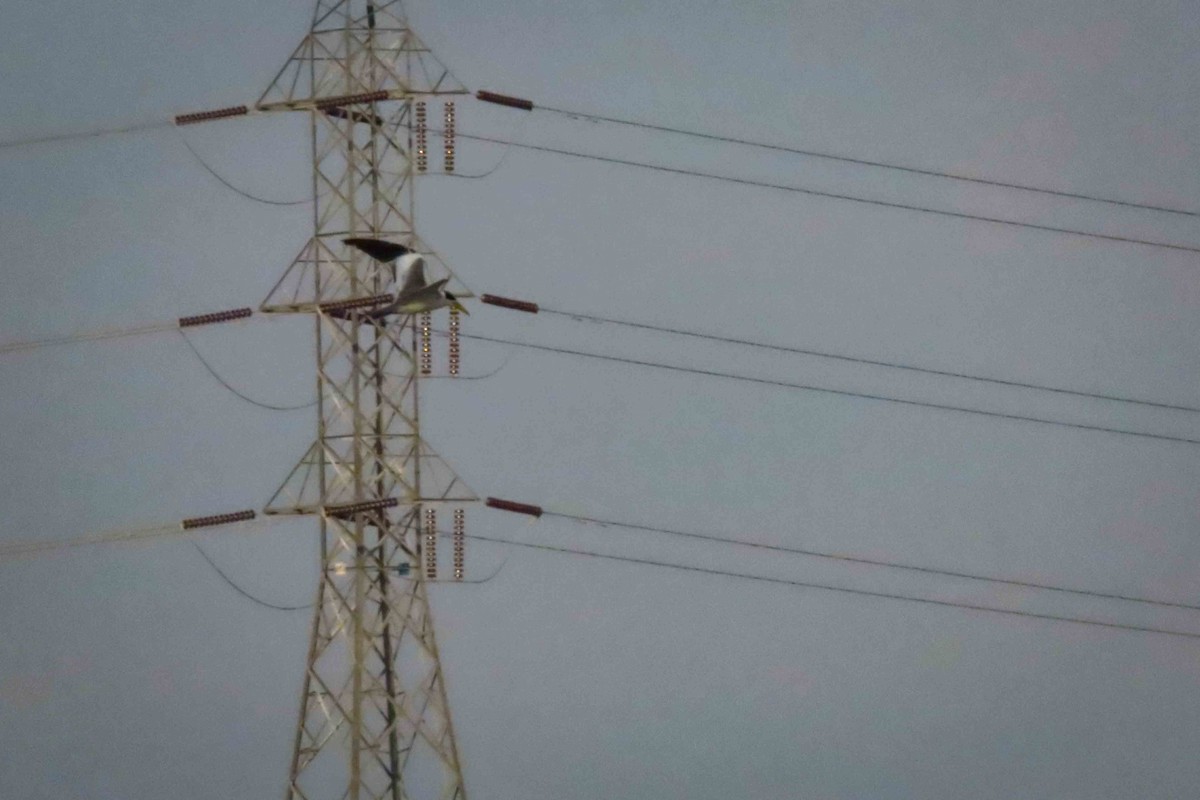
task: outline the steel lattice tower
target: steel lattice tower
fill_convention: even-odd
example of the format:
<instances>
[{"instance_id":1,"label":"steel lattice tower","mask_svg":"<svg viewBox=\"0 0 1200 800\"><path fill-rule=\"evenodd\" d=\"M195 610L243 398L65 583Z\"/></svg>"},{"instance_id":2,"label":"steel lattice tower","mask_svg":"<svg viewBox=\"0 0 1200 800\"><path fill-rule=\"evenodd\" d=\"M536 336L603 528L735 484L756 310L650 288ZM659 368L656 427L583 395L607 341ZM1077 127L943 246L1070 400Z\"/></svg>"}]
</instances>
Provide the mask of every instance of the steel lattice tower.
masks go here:
<instances>
[{"instance_id":1,"label":"steel lattice tower","mask_svg":"<svg viewBox=\"0 0 1200 800\"><path fill-rule=\"evenodd\" d=\"M261 306L263 312L313 314L316 330L318 425L316 440L266 507L267 513L317 515L321 531L321 571L286 797L290 800L466 797L427 592L431 553L422 551L422 532L436 544L436 509L446 503L467 503L478 499L421 438L418 399L420 341L413 317L374 320L355 311L373 298L396 290L394 269L342 243L348 236L388 239L425 254L429 279L454 276L414 231L414 132L420 141L420 166L424 167L426 130L417 128L413 113L429 99L466 92L413 33L397 0L318 0L310 31L256 105L260 109L297 109L309 113L313 162L314 234ZM454 284L455 295L470 296L464 287ZM447 160L452 159L452 140L447 140Z\"/></svg>"}]
</instances>

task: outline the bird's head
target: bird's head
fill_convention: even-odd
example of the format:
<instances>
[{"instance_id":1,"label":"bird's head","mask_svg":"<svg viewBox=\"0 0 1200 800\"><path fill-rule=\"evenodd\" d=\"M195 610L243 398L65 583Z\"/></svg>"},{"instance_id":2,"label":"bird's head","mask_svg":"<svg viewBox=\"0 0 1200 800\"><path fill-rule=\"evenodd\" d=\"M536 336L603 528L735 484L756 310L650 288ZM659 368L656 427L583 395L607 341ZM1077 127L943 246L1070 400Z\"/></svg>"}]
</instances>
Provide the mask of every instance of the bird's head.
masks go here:
<instances>
[{"instance_id":1,"label":"bird's head","mask_svg":"<svg viewBox=\"0 0 1200 800\"><path fill-rule=\"evenodd\" d=\"M450 307L455 309L465 314L469 315L469 311L462 305L454 295L447 291L445 294L446 299L450 301Z\"/></svg>"}]
</instances>

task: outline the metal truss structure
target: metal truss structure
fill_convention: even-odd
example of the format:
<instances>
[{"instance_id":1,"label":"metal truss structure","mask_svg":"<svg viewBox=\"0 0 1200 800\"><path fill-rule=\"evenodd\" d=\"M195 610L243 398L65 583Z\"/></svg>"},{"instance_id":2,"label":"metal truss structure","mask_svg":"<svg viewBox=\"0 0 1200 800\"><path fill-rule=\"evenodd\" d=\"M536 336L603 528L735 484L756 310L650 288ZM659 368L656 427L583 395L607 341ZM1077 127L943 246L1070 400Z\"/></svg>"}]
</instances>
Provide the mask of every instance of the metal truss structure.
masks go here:
<instances>
[{"instance_id":1,"label":"metal truss structure","mask_svg":"<svg viewBox=\"0 0 1200 800\"><path fill-rule=\"evenodd\" d=\"M413 317L374 319L362 312L373 300L396 290L394 269L343 243L347 237L386 238L425 254L429 280L455 276L414 231L414 111L429 99L466 92L415 35L396 0L318 0L310 31L256 105L260 109L297 109L309 113L313 159L314 234L260 307L263 312L312 314L315 319L319 399L317 439L266 507L266 513L318 515L321 528L321 572L286 796L289 800L438 798L464 800L466 794L427 593L428 578L436 575L436 556L421 547L438 504L465 504L478 499L421 438L418 398L419 374L418 327ZM452 280L455 295L471 296L464 286ZM424 162L425 130L419 134Z\"/></svg>"}]
</instances>

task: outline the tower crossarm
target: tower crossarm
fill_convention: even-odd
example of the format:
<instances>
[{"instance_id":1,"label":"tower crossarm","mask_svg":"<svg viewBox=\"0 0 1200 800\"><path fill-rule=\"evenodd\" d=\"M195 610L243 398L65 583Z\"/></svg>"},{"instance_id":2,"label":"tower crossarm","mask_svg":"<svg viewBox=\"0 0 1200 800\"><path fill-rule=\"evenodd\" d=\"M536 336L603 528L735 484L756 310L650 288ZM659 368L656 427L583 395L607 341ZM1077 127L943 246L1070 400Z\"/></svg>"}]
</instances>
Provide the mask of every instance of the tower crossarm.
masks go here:
<instances>
[{"instance_id":1,"label":"tower crossarm","mask_svg":"<svg viewBox=\"0 0 1200 800\"><path fill-rule=\"evenodd\" d=\"M173 117L174 124L180 126L253 115L281 112L310 111L320 111L335 116L352 118L360 122L375 122L381 125L383 119L346 109L347 106L390 101L402 101L415 96L451 96L468 94L467 89L451 89L447 90L414 92L405 90L381 90L351 94L301 98L260 103L252 105L239 105L181 113Z\"/></svg>"}]
</instances>

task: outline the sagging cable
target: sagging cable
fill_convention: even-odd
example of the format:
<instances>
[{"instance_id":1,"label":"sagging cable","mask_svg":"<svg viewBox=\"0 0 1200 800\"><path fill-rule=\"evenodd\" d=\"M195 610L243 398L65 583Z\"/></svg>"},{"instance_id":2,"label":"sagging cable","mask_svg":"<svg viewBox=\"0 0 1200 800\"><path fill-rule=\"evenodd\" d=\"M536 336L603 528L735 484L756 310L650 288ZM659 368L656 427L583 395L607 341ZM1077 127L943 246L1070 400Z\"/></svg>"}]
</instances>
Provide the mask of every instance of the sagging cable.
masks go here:
<instances>
[{"instance_id":1,"label":"sagging cable","mask_svg":"<svg viewBox=\"0 0 1200 800\"><path fill-rule=\"evenodd\" d=\"M272 411L294 411L306 409L316 405L316 399L304 403L284 405L264 402L249 396L239 390L223 377L201 352L182 327L179 332L184 341L195 357L215 381L236 397L256 407Z\"/></svg>"}]
</instances>

